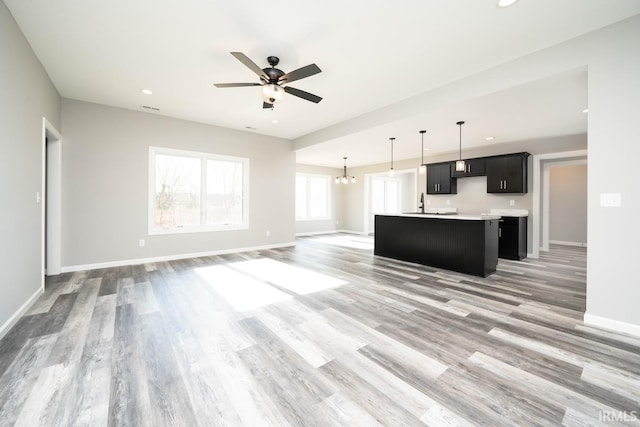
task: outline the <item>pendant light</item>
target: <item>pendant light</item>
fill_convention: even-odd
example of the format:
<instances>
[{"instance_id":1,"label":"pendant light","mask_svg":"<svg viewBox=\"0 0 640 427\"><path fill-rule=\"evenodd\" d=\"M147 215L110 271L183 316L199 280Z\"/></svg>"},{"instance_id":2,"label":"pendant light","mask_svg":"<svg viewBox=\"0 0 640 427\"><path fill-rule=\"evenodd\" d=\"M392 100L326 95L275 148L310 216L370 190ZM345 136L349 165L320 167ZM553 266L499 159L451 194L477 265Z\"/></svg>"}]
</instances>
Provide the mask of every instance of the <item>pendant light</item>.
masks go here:
<instances>
[{"instance_id":1,"label":"pendant light","mask_svg":"<svg viewBox=\"0 0 640 427\"><path fill-rule=\"evenodd\" d=\"M461 133L462 125L466 122L462 121L460 121L456 123L458 125L460 129L460 133L459 152L459 160L456 161L455 168L456 172L465 172L466 167L465 162L462 158L461 153Z\"/></svg>"},{"instance_id":2,"label":"pendant light","mask_svg":"<svg viewBox=\"0 0 640 427\"><path fill-rule=\"evenodd\" d=\"M391 142L391 164L389 172L389 176L392 177L394 176L393 159L393 146L394 140L397 138L392 137L390 138L389 138Z\"/></svg>"},{"instance_id":3,"label":"pendant light","mask_svg":"<svg viewBox=\"0 0 640 427\"><path fill-rule=\"evenodd\" d=\"M347 173L347 168L346 163L347 157L343 157L344 160L343 175L335 178L335 183L338 184L342 183L343 184L348 184L349 180L354 184L356 183L356 179L355 176L348 176Z\"/></svg>"},{"instance_id":4,"label":"pendant light","mask_svg":"<svg viewBox=\"0 0 640 427\"><path fill-rule=\"evenodd\" d=\"M424 135L426 132L426 130L420 130L419 132L421 135L422 140L421 149L422 147L421 154L421 164L419 169L419 173L421 174L425 174L426 172L426 165L424 162Z\"/></svg>"}]
</instances>

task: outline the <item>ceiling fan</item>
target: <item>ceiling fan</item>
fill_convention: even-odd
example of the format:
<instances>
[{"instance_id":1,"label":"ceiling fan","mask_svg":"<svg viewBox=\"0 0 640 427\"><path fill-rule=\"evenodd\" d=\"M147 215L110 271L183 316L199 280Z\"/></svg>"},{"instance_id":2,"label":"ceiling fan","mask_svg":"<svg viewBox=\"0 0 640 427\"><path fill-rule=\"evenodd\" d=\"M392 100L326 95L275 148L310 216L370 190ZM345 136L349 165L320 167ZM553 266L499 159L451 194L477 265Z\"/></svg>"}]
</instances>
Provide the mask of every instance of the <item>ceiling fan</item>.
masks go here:
<instances>
[{"instance_id":1,"label":"ceiling fan","mask_svg":"<svg viewBox=\"0 0 640 427\"><path fill-rule=\"evenodd\" d=\"M279 62L279 58L274 56L268 56L267 61L271 67L262 69L244 54L240 52L231 52L232 55L260 77L260 83L218 83L213 85L218 88L258 86L262 86L263 108L273 108L274 104L284 96L284 92L315 103L321 102L322 98L316 95L285 85L291 82L314 75L321 72L320 68L315 64L311 64L285 74L282 70L275 68Z\"/></svg>"}]
</instances>

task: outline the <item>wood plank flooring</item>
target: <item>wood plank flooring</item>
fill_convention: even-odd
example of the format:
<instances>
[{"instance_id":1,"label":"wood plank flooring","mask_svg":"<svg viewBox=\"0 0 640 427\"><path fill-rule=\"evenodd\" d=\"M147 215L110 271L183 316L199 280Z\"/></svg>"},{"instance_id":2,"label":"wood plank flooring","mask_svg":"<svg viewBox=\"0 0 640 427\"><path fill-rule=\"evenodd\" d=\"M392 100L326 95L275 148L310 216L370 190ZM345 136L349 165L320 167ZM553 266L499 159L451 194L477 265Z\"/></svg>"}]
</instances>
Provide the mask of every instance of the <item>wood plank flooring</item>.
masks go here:
<instances>
[{"instance_id":1,"label":"wood plank flooring","mask_svg":"<svg viewBox=\"0 0 640 427\"><path fill-rule=\"evenodd\" d=\"M246 426L501 425L639 425L640 412L640 339L584 325L586 249L557 246L537 260L500 261L497 273L485 279L373 256L371 237L337 234L299 239L296 247L71 273L49 278L45 292L0 343L0 426L9 425Z\"/></svg>"}]
</instances>

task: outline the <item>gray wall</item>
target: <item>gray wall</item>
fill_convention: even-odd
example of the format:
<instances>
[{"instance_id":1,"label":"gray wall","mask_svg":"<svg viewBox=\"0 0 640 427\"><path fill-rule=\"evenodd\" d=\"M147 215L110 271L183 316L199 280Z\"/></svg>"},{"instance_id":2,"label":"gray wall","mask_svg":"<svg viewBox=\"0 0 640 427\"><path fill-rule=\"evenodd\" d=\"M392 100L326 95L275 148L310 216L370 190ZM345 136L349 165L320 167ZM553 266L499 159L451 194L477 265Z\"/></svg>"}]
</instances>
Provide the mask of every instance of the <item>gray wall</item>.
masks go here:
<instances>
[{"instance_id":1,"label":"gray wall","mask_svg":"<svg viewBox=\"0 0 640 427\"><path fill-rule=\"evenodd\" d=\"M637 160L640 156L640 146L637 142L640 98L640 58L637 40L640 40L640 15L581 38L581 44L575 47L588 58L589 71L588 86L589 100L588 209L588 232L587 311L586 320L604 323L613 322L607 326L616 327L635 326L634 332L640 335L640 288L638 284L637 255L637 243L640 239L640 229L636 223L640 209L640 193L637 188ZM600 207L600 194L619 193L622 199L621 208Z\"/></svg>"},{"instance_id":2,"label":"gray wall","mask_svg":"<svg viewBox=\"0 0 640 427\"><path fill-rule=\"evenodd\" d=\"M549 168L550 189L549 194L549 239L553 242L586 245L587 241L587 164L575 165L553 166Z\"/></svg>"},{"instance_id":3,"label":"gray wall","mask_svg":"<svg viewBox=\"0 0 640 427\"><path fill-rule=\"evenodd\" d=\"M38 290L41 284L41 204L36 203L36 192L42 192L42 161L42 118L46 117L59 130L60 108L60 97L4 3L0 2L0 181L2 189L2 200L0 216L0 269L2 276L0 283L0 327Z\"/></svg>"},{"instance_id":4,"label":"gray wall","mask_svg":"<svg viewBox=\"0 0 640 427\"><path fill-rule=\"evenodd\" d=\"M339 213L341 209L343 189L354 184L335 184L333 179L337 176L342 176L344 170L340 169L316 166L310 165L296 164L296 172L324 175L329 175L331 179L330 189L331 193L331 210L330 219L326 220L312 220L296 221L295 228L296 234L319 233L335 231L340 228L340 220ZM348 174L351 175L351 170L348 168Z\"/></svg>"},{"instance_id":5,"label":"gray wall","mask_svg":"<svg viewBox=\"0 0 640 427\"><path fill-rule=\"evenodd\" d=\"M256 134L169 118L153 114L64 99L62 103L63 162L62 241L62 263L63 267L146 258L290 243L294 241L294 192L295 158L290 141ZM250 228L246 230L166 235L147 235L148 189L148 146L156 146L245 157L250 158ZM146 239L146 247L138 247L139 239Z\"/></svg>"}]
</instances>

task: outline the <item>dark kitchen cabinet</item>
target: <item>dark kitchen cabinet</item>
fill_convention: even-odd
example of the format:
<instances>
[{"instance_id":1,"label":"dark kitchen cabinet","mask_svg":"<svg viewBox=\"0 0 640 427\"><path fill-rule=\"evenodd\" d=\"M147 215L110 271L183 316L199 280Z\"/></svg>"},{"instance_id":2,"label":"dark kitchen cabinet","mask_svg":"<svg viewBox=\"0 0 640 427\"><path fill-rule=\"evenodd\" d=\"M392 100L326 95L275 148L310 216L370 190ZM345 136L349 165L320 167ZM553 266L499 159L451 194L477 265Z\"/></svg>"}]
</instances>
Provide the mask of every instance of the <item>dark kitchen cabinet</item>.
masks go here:
<instances>
[{"instance_id":1,"label":"dark kitchen cabinet","mask_svg":"<svg viewBox=\"0 0 640 427\"><path fill-rule=\"evenodd\" d=\"M486 159L487 193L527 193L527 159L530 153L517 153L508 155L488 157Z\"/></svg>"},{"instance_id":2,"label":"dark kitchen cabinet","mask_svg":"<svg viewBox=\"0 0 640 427\"><path fill-rule=\"evenodd\" d=\"M457 194L457 181L451 177L452 165L454 168L454 163L450 162L443 163L427 164L427 194Z\"/></svg>"},{"instance_id":3,"label":"dark kitchen cabinet","mask_svg":"<svg viewBox=\"0 0 640 427\"><path fill-rule=\"evenodd\" d=\"M499 223L499 247L498 254L499 258L515 260L521 260L527 257L527 217L511 217L503 216Z\"/></svg>"},{"instance_id":4,"label":"dark kitchen cabinet","mask_svg":"<svg viewBox=\"0 0 640 427\"><path fill-rule=\"evenodd\" d=\"M465 160L465 171L455 171L455 162L453 165L451 174L453 178L469 177L476 176L484 176L486 173L486 162L484 158L474 158Z\"/></svg>"},{"instance_id":5,"label":"dark kitchen cabinet","mask_svg":"<svg viewBox=\"0 0 640 427\"><path fill-rule=\"evenodd\" d=\"M407 217L383 214L375 216L374 255L397 259L478 276L486 277L496 271L498 260L498 228L499 220L493 219L489 220L441 219L427 216Z\"/></svg>"}]
</instances>

